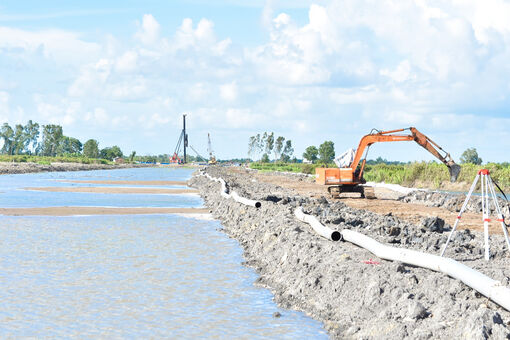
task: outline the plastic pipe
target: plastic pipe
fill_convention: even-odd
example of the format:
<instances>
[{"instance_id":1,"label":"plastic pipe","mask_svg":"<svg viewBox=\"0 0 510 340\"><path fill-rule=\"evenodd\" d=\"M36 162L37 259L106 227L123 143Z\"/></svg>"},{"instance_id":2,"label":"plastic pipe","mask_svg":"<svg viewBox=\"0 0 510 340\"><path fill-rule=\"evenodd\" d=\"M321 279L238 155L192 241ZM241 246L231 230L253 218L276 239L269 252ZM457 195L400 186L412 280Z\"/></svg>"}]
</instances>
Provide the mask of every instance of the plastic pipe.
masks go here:
<instances>
[{"instance_id":1,"label":"plastic pipe","mask_svg":"<svg viewBox=\"0 0 510 340\"><path fill-rule=\"evenodd\" d=\"M367 236L351 230L342 230L343 239L364 248L368 250L380 258L394 261L398 261L412 265L430 269L435 271L442 272L462 282L495 302L510 312L510 289L504 286L500 281L494 280L475 270L452 259L407 249L398 248L384 245Z\"/></svg>"},{"instance_id":2,"label":"plastic pipe","mask_svg":"<svg viewBox=\"0 0 510 340\"><path fill-rule=\"evenodd\" d=\"M294 212L296 218L301 221L307 223L321 236L330 240L335 241L340 240L342 236L340 232L331 229L323 225L313 216L304 213L302 207L297 207Z\"/></svg>"},{"instance_id":3,"label":"plastic pipe","mask_svg":"<svg viewBox=\"0 0 510 340\"><path fill-rule=\"evenodd\" d=\"M245 205L252 206L258 208L262 207L261 206L261 202L253 200L252 200L239 196L234 190L231 195L232 198L236 201Z\"/></svg>"}]
</instances>

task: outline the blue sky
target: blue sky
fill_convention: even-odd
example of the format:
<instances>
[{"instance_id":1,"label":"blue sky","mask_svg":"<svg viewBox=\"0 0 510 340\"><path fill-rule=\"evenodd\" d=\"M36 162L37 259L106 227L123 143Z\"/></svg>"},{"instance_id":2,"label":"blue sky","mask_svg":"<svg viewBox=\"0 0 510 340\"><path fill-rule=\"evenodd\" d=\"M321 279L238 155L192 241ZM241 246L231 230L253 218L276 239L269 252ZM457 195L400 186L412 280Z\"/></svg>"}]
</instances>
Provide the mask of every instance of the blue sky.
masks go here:
<instances>
[{"instance_id":1,"label":"blue sky","mask_svg":"<svg viewBox=\"0 0 510 340\"><path fill-rule=\"evenodd\" d=\"M510 116L509 110L510 80L510 4L504 0L474 1L375 1L353 0L309 1L175 1L87 1L16 1L4 0L0 5L0 121L15 124L33 120L43 124L52 123L62 124L65 134L82 140L97 139L102 147L118 144L125 153L156 154L172 152L180 132L181 114L188 113L190 144L205 154L208 131L212 135L213 146L219 158L246 157L249 136L269 130L292 140L298 158L306 147L331 140L335 143L337 154L357 145L360 137L374 128L383 130L415 126L441 145L457 160L466 148L475 147L484 161L508 161ZM432 159L423 149L407 142L372 146L370 156L402 161Z\"/></svg>"}]
</instances>

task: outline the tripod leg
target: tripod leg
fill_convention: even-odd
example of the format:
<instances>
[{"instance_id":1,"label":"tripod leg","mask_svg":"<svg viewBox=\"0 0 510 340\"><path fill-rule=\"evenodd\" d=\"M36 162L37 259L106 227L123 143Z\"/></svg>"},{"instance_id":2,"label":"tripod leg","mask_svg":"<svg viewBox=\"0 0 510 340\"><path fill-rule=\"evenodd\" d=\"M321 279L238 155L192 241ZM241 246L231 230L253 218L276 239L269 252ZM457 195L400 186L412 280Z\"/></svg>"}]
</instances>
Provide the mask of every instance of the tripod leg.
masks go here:
<instances>
[{"instance_id":1,"label":"tripod leg","mask_svg":"<svg viewBox=\"0 0 510 340\"><path fill-rule=\"evenodd\" d=\"M468 193L457 218L454 225L441 252L440 256L442 257L443 256L452 236L456 229L463 213L467 206L467 204L475 188L480 176L478 173Z\"/></svg>"},{"instance_id":2,"label":"tripod leg","mask_svg":"<svg viewBox=\"0 0 510 340\"><path fill-rule=\"evenodd\" d=\"M488 182L487 175L482 175L481 187L482 191L482 207L483 219L484 233L485 255L485 260L489 260L490 256L489 243L488 222L490 221L488 211L489 211L488 202L488 192L487 188L488 186Z\"/></svg>"},{"instance_id":3,"label":"tripod leg","mask_svg":"<svg viewBox=\"0 0 510 340\"><path fill-rule=\"evenodd\" d=\"M489 182L493 200L495 207L497 215L497 221L500 222L505 238L509 250L510 252L510 240L507 228L504 222L504 220L502 212L498 202L497 197L491 177Z\"/></svg>"}]
</instances>

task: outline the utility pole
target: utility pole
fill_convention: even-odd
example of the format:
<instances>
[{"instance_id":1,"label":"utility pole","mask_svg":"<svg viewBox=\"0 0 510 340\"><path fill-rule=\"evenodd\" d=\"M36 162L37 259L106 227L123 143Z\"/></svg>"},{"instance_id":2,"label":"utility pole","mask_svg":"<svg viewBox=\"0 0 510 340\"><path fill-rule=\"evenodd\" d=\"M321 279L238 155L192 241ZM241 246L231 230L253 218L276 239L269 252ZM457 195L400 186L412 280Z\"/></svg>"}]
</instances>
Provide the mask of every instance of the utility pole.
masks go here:
<instances>
[{"instance_id":1,"label":"utility pole","mask_svg":"<svg viewBox=\"0 0 510 340\"><path fill-rule=\"evenodd\" d=\"M186 133L186 114L183 114L183 131L182 133L184 138L183 149L183 159L184 163L187 163L186 149L188 145L188 136Z\"/></svg>"}]
</instances>

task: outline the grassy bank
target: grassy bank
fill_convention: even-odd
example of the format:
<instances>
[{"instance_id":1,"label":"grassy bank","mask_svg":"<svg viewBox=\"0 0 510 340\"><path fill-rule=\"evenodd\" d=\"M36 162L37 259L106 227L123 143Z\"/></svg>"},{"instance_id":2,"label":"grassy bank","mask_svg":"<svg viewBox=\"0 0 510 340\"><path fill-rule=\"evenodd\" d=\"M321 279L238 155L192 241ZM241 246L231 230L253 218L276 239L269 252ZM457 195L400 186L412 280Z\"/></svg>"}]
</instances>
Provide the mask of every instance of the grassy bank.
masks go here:
<instances>
[{"instance_id":1,"label":"grassy bank","mask_svg":"<svg viewBox=\"0 0 510 340\"><path fill-rule=\"evenodd\" d=\"M502 164L494 163L490 163L485 165L463 164L461 166L462 170L456 183L451 184L449 180L449 173L447 167L442 164L433 162L415 162L410 164L396 165L379 164L373 165L367 165L364 177L367 181L383 182L412 187L418 187L435 189L456 190L462 191L467 190L473 181L478 171L483 168L489 169L491 173L491 177L496 180L505 191L510 191L510 164L506 163ZM315 174L315 168L323 166L318 164L272 163L257 163L250 164L250 168L266 171L278 171L297 172L311 174ZM332 163L329 167L336 167Z\"/></svg>"},{"instance_id":2,"label":"grassy bank","mask_svg":"<svg viewBox=\"0 0 510 340\"><path fill-rule=\"evenodd\" d=\"M35 155L0 155L0 162L15 162L19 163L30 162L39 164L48 165L52 163L70 163L93 164L112 164L114 162L103 159L96 159L84 157L83 156L77 157L64 156L60 157L37 156Z\"/></svg>"},{"instance_id":3,"label":"grassy bank","mask_svg":"<svg viewBox=\"0 0 510 340\"><path fill-rule=\"evenodd\" d=\"M320 167L323 165L315 164L291 163L267 163L255 162L250 164L250 168L255 169L262 171L275 171L292 172L310 174L315 174L315 167ZM328 166L335 166L332 164Z\"/></svg>"}]
</instances>

